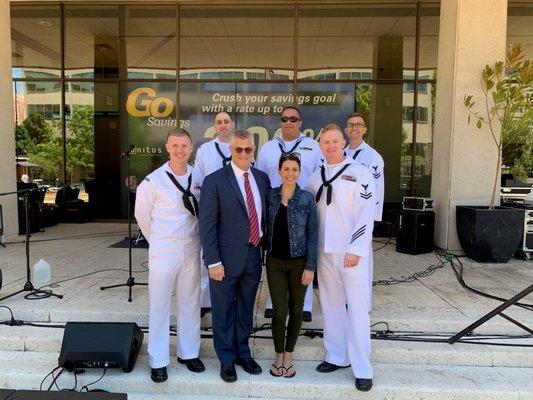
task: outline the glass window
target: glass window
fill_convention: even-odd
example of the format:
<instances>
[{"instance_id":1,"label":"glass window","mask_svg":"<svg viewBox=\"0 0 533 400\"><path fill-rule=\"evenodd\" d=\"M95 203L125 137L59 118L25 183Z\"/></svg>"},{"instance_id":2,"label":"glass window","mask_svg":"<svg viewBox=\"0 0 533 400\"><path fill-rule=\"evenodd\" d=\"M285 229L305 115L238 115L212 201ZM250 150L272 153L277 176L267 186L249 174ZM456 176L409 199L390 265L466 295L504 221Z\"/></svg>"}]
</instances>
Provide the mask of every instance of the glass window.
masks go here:
<instances>
[{"instance_id":1,"label":"glass window","mask_svg":"<svg viewBox=\"0 0 533 400\"><path fill-rule=\"evenodd\" d=\"M50 82L40 82L35 81L31 82L14 82L15 98L15 125L16 150L18 158L31 163L31 179L42 179L45 185L56 186L58 182L63 181L63 146L61 122L61 89L50 91L39 91L34 88L47 88ZM55 193L50 192L44 201L53 203L55 199Z\"/></svg>"},{"instance_id":2,"label":"glass window","mask_svg":"<svg viewBox=\"0 0 533 400\"><path fill-rule=\"evenodd\" d=\"M214 79L218 80L233 79L291 79L293 72L293 58L294 9L290 6L279 5L265 6L204 6L187 5L180 8L180 75L184 74L184 79Z\"/></svg>"},{"instance_id":3,"label":"glass window","mask_svg":"<svg viewBox=\"0 0 533 400\"><path fill-rule=\"evenodd\" d=\"M124 41L118 39L126 33L119 31L119 19L124 10L124 6L92 5L64 5L65 25L65 75L72 78L78 74L83 74L87 77L104 78L118 78L121 58L125 56Z\"/></svg>"},{"instance_id":4,"label":"glass window","mask_svg":"<svg viewBox=\"0 0 533 400\"><path fill-rule=\"evenodd\" d=\"M11 31L12 67L19 70L13 73L14 78L27 74L26 69L35 72L44 70L51 76L56 77L60 76L61 62L60 34L61 30L59 5L19 5L11 5Z\"/></svg>"},{"instance_id":5,"label":"glass window","mask_svg":"<svg viewBox=\"0 0 533 400\"><path fill-rule=\"evenodd\" d=\"M423 3L421 7L420 32L419 68L419 79L436 79L437 67L437 60L438 44L440 20L440 5L437 3L433 4L429 3Z\"/></svg>"},{"instance_id":6,"label":"glass window","mask_svg":"<svg viewBox=\"0 0 533 400\"><path fill-rule=\"evenodd\" d=\"M141 5L137 6L126 6L124 13L126 26L125 31L126 53L128 72L128 78L140 79L176 79L176 42L177 38L176 31L176 5ZM150 72L142 77L138 75L134 78L133 73L141 74L144 72Z\"/></svg>"},{"instance_id":7,"label":"glass window","mask_svg":"<svg viewBox=\"0 0 533 400\"><path fill-rule=\"evenodd\" d=\"M304 5L300 7L300 17L298 23L298 78L307 80L336 79L365 79L369 78L386 79L401 79L405 70L414 70L416 13L415 5L394 4L380 5L357 4L351 5L331 5Z\"/></svg>"}]
</instances>

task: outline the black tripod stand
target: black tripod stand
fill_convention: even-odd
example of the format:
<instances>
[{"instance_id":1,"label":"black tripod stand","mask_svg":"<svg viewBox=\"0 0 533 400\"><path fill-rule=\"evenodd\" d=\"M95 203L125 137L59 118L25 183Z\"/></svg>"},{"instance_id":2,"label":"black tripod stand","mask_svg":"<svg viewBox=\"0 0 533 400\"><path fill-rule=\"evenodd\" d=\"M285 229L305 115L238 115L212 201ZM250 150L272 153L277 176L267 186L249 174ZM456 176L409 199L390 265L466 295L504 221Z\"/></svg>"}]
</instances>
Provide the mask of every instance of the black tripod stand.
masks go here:
<instances>
[{"instance_id":1,"label":"black tripod stand","mask_svg":"<svg viewBox=\"0 0 533 400\"><path fill-rule=\"evenodd\" d=\"M40 189L26 189L16 192L1 193L0 197L3 196L13 194L22 194L24 199L25 219L25 242L26 264L26 282L23 288L9 295L0 298L1 301L14 296L20 293L29 292L25 297L27 299L43 298L53 296L62 299L63 295L54 294L51 290L41 290L35 288L31 281L30 260L30 242L29 240L31 236L30 231L29 206L29 199L30 193ZM28 296L36 296L32 298Z\"/></svg>"},{"instance_id":2,"label":"black tripod stand","mask_svg":"<svg viewBox=\"0 0 533 400\"><path fill-rule=\"evenodd\" d=\"M135 146L130 145L130 147L122 153L122 158L125 158L127 162L128 202L127 203L128 225L128 256L129 272L129 276L126 282L121 284L100 287L101 290L104 290L118 287L127 286L129 289L128 302L132 302L132 287L138 285L149 285L146 283L137 283L132 275L132 241L131 226L132 222L131 207L131 183L130 179L131 173L131 153Z\"/></svg>"}]
</instances>

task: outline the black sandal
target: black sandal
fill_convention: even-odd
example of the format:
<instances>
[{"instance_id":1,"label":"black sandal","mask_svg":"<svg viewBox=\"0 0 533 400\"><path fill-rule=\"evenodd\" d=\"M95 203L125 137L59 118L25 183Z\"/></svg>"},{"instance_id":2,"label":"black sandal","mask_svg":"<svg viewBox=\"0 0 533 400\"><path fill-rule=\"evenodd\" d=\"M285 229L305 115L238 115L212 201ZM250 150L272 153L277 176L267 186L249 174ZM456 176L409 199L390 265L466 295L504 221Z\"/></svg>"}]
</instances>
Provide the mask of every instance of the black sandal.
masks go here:
<instances>
[{"instance_id":1,"label":"black sandal","mask_svg":"<svg viewBox=\"0 0 533 400\"><path fill-rule=\"evenodd\" d=\"M289 376L285 375L282 375L286 378L292 378L296 375L296 371L294 369L292 364L288 367L281 367L285 369L285 372L287 372L292 369L293 369L294 373L293 374Z\"/></svg>"},{"instance_id":2,"label":"black sandal","mask_svg":"<svg viewBox=\"0 0 533 400\"><path fill-rule=\"evenodd\" d=\"M279 374L275 374L272 370L273 369L269 369L270 374L274 377L282 377L283 375L283 369L284 369L283 365L282 365L278 367L273 363L271 367L274 367L278 373Z\"/></svg>"}]
</instances>

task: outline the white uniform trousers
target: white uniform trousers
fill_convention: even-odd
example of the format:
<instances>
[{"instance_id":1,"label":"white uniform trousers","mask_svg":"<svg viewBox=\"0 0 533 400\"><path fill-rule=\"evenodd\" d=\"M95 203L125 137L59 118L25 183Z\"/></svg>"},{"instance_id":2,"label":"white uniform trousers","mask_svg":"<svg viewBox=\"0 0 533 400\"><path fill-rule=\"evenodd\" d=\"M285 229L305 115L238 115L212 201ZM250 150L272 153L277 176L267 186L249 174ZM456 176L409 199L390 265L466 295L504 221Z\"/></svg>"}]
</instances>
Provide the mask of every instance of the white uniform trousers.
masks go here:
<instances>
[{"instance_id":1,"label":"white uniform trousers","mask_svg":"<svg viewBox=\"0 0 533 400\"><path fill-rule=\"evenodd\" d=\"M200 332L200 291L199 251L198 246L193 246L190 250L159 254L150 252L149 259L149 294L150 306L148 347L149 359L151 368L160 368L168 365L170 361L169 352L169 342L170 308L173 290L175 284L177 297L177 355L183 359L198 358L201 341Z\"/></svg>"},{"instance_id":2,"label":"white uniform trousers","mask_svg":"<svg viewBox=\"0 0 533 400\"><path fill-rule=\"evenodd\" d=\"M319 251L317 265L320 296L324 325L324 344L326 352L325 360L330 363L341 366L351 366L355 378L371 379L373 375L371 362L370 321L368 310L368 263L366 258L361 258L357 267L351 268L344 268L344 254L326 253Z\"/></svg>"},{"instance_id":3,"label":"white uniform trousers","mask_svg":"<svg viewBox=\"0 0 533 400\"><path fill-rule=\"evenodd\" d=\"M200 255L200 304L202 308L211 308L211 300L209 286L209 278L208 269L205 265L203 261L203 250L201 250Z\"/></svg>"},{"instance_id":4,"label":"white uniform trousers","mask_svg":"<svg viewBox=\"0 0 533 400\"><path fill-rule=\"evenodd\" d=\"M312 312L313 306L313 294L314 292L313 287L313 283L312 283L308 285L305 296L303 310L306 311ZM273 309L272 302L270 295L269 295L266 306L267 310L268 308Z\"/></svg>"},{"instance_id":5,"label":"white uniform trousers","mask_svg":"<svg viewBox=\"0 0 533 400\"><path fill-rule=\"evenodd\" d=\"M371 242L371 246L368 259L368 273L369 289L368 293L369 297L368 304L368 311L371 312L372 307L372 303L373 281L373 270L374 258L372 244Z\"/></svg>"}]
</instances>

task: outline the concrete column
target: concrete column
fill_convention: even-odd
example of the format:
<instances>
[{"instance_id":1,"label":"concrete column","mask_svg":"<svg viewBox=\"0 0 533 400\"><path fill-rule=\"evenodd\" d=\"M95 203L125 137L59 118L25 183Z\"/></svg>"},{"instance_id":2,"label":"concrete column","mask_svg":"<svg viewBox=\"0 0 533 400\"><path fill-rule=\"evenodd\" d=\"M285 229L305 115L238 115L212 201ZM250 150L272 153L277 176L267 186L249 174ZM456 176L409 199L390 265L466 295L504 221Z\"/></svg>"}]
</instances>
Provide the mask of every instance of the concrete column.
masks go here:
<instances>
[{"instance_id":1,"label":"concrete column","mask_svg":"<svg viewBox=\"0 0 533 400\"><path fill-rule=\"evenodd\" d=\"M11 63L11 44L10 21L10 4L9 0L0 0L0 59L5 61L0 64L0 95L0 193L15 191L16 187L15 141L14 132L13 109L13 95ZM18 231L17 204L15 195L0 197L0 204L2 207L4 230L4 236L16 235Z\"/></svg>"},{"instance_id":2,"label":"concrete column","mask_svg":"<svg viewBox=\"0 0 533 400\"><path fill-rule=\"evenodd\" d=\"M481 105L482 91L480 84L480 76L483 66L505 58L507 15L507 0L441 0L438 56L438 72L436 98L436 116L433 152L432 196L436 202L436 236L435 241L438 246L452 250L460 250L456 231L455 214L455 205L489 205L492 187L496 171L497 149L487 129L479 130L472 124L467 123L468 114L463 102L464 94L472 94L477 100L477 104Z\"/></svg>"}]
</instances>

